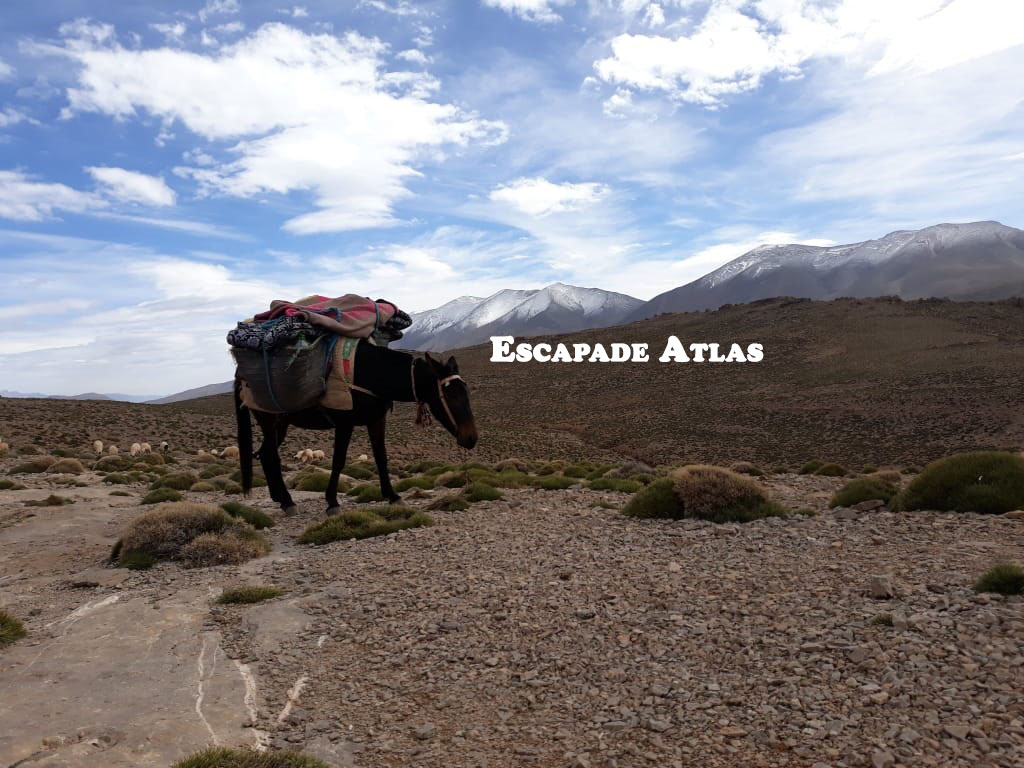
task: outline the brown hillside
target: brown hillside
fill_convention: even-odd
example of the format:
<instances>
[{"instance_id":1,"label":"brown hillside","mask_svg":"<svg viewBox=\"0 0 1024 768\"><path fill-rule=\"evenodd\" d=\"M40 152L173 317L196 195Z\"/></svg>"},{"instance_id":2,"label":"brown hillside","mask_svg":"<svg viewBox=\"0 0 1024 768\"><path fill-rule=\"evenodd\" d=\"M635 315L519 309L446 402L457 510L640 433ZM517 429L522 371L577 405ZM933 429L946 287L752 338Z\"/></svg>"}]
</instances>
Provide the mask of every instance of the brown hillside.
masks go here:
<instances>
[{"instance_id":1,"label":"brown hillside","mask_svg":"<svg viewBox=\"0 0 1024 768\"><path fill-rule=\"evenodd\" d=\"M601 343L647 341L655 359L672 333L684 342L763 343L766 357L760 364L658 363L589 364L489 363L490 345L456 352L471 388L482 439L472 456L484 461L513 456L525 458L634 456L650 463L755 461L766 465L793 464L816 457L857 467L864 464L919 464L959 449L1024 447L1024 302L1017 300L989 303L960 303L948 301L842 300L828 302L776 299L714 311L661 316L627 326L551 337L548 341ZM131 442L169 440L176 451L227 446L235 435L230 396L223 395L167 405L41 400L0 399L0 433L16 448L28 444L85 448L96 438L127 448ZM413 406L399 403L389 425L393 461L470 458L437 426L425 431L413 426ZM285 448L331 448L326 433L291 433ZM369 451L361 435L351 450L357 453Z\"/></svg>"}]
</instances>

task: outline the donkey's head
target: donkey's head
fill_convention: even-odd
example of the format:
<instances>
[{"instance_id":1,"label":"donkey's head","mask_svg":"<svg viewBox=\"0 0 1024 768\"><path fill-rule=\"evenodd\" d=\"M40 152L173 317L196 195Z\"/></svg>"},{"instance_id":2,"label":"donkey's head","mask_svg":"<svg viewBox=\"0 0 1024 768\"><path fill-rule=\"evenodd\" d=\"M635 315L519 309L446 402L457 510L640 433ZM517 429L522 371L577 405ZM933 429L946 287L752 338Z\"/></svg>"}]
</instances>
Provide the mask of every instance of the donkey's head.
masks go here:
<instances>
[{"instance_id":1,"label":"donkey's head","mask_svg":"<svg viewBox=\"0 0 1024 768\"><path fill-rule=\"evenodd\" d=\"M420 391L423 402L427 403L434 418L439 422L454 436L461 447L471 449L477 444L478 434L470 404L468 387L459 375L458 363L453 356L443 363L426 354L425 360L432 382Z\"/></svg>"}]
</instances>

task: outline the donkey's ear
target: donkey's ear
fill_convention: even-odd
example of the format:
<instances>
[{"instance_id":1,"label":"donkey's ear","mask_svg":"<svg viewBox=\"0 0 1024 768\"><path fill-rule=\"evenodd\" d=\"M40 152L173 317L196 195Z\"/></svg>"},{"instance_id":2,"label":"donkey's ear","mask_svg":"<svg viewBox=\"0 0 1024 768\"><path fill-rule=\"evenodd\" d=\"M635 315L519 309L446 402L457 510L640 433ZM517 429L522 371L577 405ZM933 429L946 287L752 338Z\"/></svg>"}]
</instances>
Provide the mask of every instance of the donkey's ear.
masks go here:
<instances>
[{"instance_id":1,"label":"donkey's ear","mask_svg":"<svg viewBox=\"0 0 1024 768\"><path fill-rule=\"evenodd\" d=\"M458 364L454 356L450 356L445 366L451 373L456 374L458 373Z\"/></svg>"},{"instance_id":2,"label":"donkey's ear","mask_svg":"<svg viewBox=\"0 0 1024 768\"><path fill-rule=\"evenodd\" d=\"M427 362L433 370L437 371L444 369L439 361L430 356L429 352L425 352L424 357Z\"/></svg>"}]
</instances>

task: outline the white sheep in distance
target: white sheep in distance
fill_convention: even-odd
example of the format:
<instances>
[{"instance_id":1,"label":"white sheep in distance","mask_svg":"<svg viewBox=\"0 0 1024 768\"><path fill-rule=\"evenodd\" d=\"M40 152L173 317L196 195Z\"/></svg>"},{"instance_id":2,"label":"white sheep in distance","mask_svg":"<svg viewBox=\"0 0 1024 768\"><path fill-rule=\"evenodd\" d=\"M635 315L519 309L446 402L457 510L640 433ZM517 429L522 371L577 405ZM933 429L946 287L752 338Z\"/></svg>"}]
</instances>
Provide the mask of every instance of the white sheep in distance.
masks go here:
<instances>
[{"instance_id":1,"label":"white sheep in distance","mask_svg":"<svg viewBox=\"0 0 1024 768\"><path fill-rule=\"evenodd\" d=\"M314 452L310 449L306 448L299 451L295 454L295 458L304 464L308 463L314 460Z\"/></svg>"},{"instance_id":2,"label":"white sheep in distance","mask_svg":"<svg viewBox=\"0 0 1024 768\"><path fill-rule=\"evenodd\" d=\"M168 451L169 447L169 443L166 441L162 441L159 445L159 449L161 453L165 453Z\"/></svg>"},{"instance_id":3,"label":"white sheep in distance","mask_svg":"<svg viewBox=\"0 0 1024 768\"><path fill-rule=\"evenodd\" d=\"M239 450L237 446L229 446L224 448L221 454L223 458L237 459L239 456Z\"/></svg>"},{"instance_id":4,"label":"white sheep in distance","mask_svg":"<svg viewBox=\"0 0 1024 768\"><path fill-rule=\"evenodd\" d=\"M222 454L215 448L209 451L210 456L218 457Z\"/></svg>"},{"instance_id":5,"label":"white sheep in distance","mask_svg":"<svg viewBox=\"0 0 1024 768\"><path fill-rule=\"evenodd\" d=\"M120 452L119 451L118 447L115 445L110 445L107 449L108 454L112 455L116 455Z\"/></svg>"},{"instance_id":6,"label":"white sheep in distance","mask_svg":"<svg viewBox=\"0 0 1024 768\"><path fill-rule=\"evenodd\" d=\"M143 454L148 454L152 453L152 449L151 445L147 442L143 442L140 446L141 452Z\"/></svg>"},{"instance_id":7,"label":"white sheep in distance","mask_svg":"<svg viewBox=\"0 0 1024 768\"><path fill-rule=\"evenodd\" d=\"M325 452L322 450L314 450L313 453L313 461L324 461L326 458Z\"/></svg>"},{"instance_id":8,"label":"white sheep in distance","mask_svg":"<svg viewBox=\"0 0 1024 768\"><path fill-rule=\"evenodd\" d=\"M131 456L134 457L138 456L141 452L141 445L138 443L133 443L130 447L129 451Z\"/></svg>"},{"instance_id":9,"label":"white sheep in distance","mask_svg":"<svg viewBox=\"0 0 1024 768\"><path fill-rule=\"evenodd\" d=\"M104 450L104 443L100 440L95 440L93 444L93 449L96 454L102 454Z\"/></svg>"}]
</instances>

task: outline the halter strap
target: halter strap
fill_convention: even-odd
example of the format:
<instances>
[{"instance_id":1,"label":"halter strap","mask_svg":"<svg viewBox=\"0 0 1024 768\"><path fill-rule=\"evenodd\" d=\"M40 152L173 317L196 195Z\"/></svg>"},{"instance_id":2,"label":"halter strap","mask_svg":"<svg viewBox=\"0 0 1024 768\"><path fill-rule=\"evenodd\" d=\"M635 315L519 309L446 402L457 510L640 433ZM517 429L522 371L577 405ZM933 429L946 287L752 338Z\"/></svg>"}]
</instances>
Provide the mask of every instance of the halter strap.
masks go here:
<instances>
[{"instance_id":1,"label":"halter strap","mask_svg":"<svg viewBox=\"0 0 1024 768\"><path fill-rule=\"evenodd\" d=\"M459 375L452 375L438 380L438 392L440 401L454 429L458 430L458 424L451 411L446 399L442 388L454 380L464 381Z\"/></svg>"}]
</instances>

